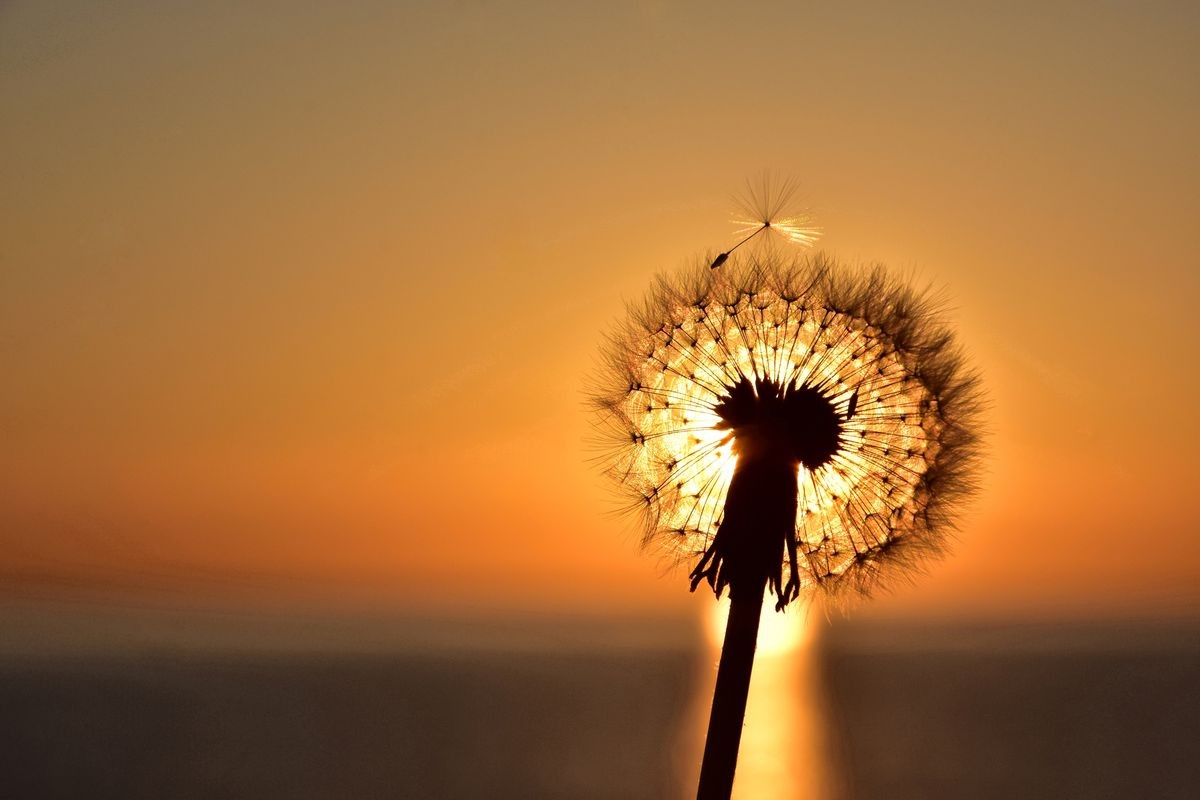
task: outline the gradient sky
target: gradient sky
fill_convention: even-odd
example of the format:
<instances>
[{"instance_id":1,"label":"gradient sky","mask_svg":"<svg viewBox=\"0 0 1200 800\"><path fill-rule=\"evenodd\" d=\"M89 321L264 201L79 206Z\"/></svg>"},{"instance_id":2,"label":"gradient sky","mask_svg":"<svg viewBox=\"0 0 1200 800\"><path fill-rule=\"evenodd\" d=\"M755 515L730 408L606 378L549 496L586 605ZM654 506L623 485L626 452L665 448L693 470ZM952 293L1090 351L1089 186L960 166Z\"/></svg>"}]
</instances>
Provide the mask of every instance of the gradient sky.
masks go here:
<instances>
[{"instance_id":1,"label":"gradient sky","mask_svg":"<svg viewBox=\"0 0 1200 800\"><path fill-rule=\"evenodd\" d=\"M983 373L992 403L986 487L964 522L956 553L913 587L876 602L873 614L1200 614L1200 432L1196 411L1200 385L1200 10L1188 4L813 5L378 3L41 3L0 4L0 597L238 606L317 605L414 609L663 609L694 605L684 578L638 553L633 521L611 515L612 494L587 461L583 390L602 332L655 274L729 242L730 195L764 167L796 176L826 232L823 247L853 261L882 261L945 288L964 342Z\"/></svg>"}]
</instances>

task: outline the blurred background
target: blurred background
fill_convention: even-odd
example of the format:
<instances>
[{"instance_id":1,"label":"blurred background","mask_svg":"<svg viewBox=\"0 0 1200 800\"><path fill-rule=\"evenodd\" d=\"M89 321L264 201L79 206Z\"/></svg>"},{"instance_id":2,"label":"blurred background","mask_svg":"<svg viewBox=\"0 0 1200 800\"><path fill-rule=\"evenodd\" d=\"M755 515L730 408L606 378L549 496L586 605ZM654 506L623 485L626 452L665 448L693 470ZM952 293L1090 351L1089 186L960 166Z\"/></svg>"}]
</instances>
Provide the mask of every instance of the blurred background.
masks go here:
<instances>
[{"instance_id":1,"label":"blurred background","mask_svg":"<svg viewBox=\"0 0 1200 800\"><path fill-rule=\"evenodd\" d=\"M1200 13L1192 3L985 4L423 3L82 3L0 3L0 738L13 797L687 797L693 791L721 612L679 573L637 552L638 535L589 461L583 393L602 334L657 273L730 245L731 196L763 168L798 177L831 252L858 264L880 261L946 291L953 320L990 393L987 472L953 555L911 585L837 617L801 610L771 619L760 646L736 794L741 797L1195 797L1200 782L1200 516L1196 506L1200 337Z\"/></svg>"}]
</instances>

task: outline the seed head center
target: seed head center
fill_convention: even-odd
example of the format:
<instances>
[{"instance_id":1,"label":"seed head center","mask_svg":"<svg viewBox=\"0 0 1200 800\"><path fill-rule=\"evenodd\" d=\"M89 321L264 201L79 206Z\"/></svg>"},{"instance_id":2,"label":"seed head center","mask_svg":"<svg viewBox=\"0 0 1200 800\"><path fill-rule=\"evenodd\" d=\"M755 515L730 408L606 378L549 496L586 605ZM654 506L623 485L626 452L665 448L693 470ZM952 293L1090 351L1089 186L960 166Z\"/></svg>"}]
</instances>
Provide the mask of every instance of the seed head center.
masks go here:
<instances>
[{"instance_id":1,"label":"seed head center","mask_svg":"<svg viewBox=\"0 0 1200 800\"><path fill-rule=\"evenodd\" d=\"M843 421L830 399L817 389L808 385L780 384L768 379L753 381L742 377L713 408L721 419L718 428L732 430L738 453L747 458L773 457L786 459L812 470L830 461L838 451Z\"/></svg>"}]
</instances>

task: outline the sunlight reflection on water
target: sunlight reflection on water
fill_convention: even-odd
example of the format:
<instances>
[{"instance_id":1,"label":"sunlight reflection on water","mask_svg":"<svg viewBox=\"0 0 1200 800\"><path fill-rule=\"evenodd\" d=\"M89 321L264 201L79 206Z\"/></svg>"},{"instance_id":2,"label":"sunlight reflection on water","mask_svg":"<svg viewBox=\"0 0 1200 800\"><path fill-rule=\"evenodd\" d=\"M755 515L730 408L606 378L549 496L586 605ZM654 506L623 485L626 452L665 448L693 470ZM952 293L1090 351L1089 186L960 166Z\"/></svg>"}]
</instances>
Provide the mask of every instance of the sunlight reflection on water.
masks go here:
<instances>
[{"instance_id":1,"label":"sunlight reflection on water","mask_svg":"<svg viewBox=\"0 0 1200 800\"><path fill-rule=\"evenodd\" d=\"M763 612L733 795L744 800L801 800L830 797L833 793L825 737L825 724L818 671L811 644L817 620L805 608L795 606L786 613L776 613L771 602ZM702 676L682 740L687 764L681 766L683 797L694 797L712 692L728 608L727 600L710 607Z\"/></svg>"}]
</instances>

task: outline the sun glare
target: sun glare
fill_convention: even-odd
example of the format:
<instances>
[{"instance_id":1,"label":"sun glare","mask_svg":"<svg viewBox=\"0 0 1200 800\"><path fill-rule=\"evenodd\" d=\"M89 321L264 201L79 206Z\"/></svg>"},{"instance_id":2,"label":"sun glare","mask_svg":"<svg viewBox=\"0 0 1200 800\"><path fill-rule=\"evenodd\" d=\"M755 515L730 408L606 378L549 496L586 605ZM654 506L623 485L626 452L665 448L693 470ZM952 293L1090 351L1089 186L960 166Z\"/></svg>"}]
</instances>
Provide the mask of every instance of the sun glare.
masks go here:
<instances>
[{"instance_id":1,"label":"sun glare","mask_svg":"<svg viewBox=\"0 0 1200 800\"><path fill-rule=\"evenodd\" d=\"M811 637L808 620L807 607L791 609L786 613L775 612L773 600L766 600L761 617L757 643L757 652L761 655L780 655L802 649L807 645ZM719 649L723 641L730 604L729 598L725 597L707 608L706 631L709 643Z\"/></svg>"}]
</instances>

